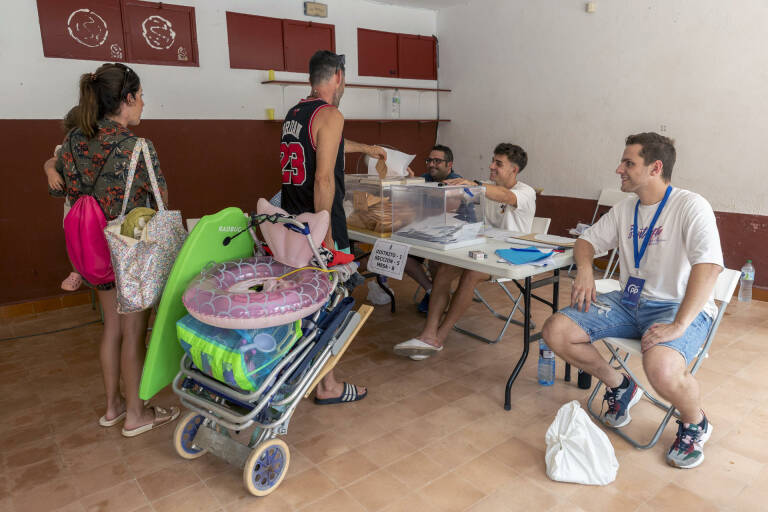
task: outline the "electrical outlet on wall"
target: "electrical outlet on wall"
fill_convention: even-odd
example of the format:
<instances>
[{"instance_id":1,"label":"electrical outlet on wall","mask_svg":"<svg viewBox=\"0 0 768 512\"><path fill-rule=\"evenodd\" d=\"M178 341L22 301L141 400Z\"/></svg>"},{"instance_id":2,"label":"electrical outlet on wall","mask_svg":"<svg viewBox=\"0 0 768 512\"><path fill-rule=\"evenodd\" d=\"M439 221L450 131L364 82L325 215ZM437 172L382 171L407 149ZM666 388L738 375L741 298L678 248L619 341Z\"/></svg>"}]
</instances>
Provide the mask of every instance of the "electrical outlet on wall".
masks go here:
<instances>
[{"instance_id":1,"label":"electrical outlet on wall","mask_svg":"<svg viewBox=\"0 0 768 512\"><path fill-rule=\"evenodd\" d=\"M660 127L660 132L662 132L663 133L668 131L668 125L666 124L661 124Z\"/></svg>"}]
</instances>

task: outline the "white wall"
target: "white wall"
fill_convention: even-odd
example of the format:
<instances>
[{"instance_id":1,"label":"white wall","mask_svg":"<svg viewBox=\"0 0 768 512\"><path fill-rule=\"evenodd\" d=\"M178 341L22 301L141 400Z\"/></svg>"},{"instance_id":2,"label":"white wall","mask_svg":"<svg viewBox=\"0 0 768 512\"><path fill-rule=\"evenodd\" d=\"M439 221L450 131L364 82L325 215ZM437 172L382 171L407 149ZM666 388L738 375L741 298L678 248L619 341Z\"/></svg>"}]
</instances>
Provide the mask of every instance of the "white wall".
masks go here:
<instances>
[{"instance_id":1,"label":"white wall","mask_svg":"<svg viewBox=\"0 0 768 512\"><path fill-rule=\"evenodd\" d=\"M473 0L470 4L439 11L440 83L454 92L441 97L441 115L455 121L440 127L440 141L454 147L458 170L474 177L487 175L487 166L493 146L502 140L521 144L529 153L529 165L520 178L548 194L595 199L601 187L619 187L614 173L628 134L668 127L664 134L677 139L678 160L673 173L673 184L702 193L718 211L768 215L765 126L768 121L768 54L765 50L765 28L768 24L768 3L761 0L597 0L597 13L586 14L584 0Z\"/></svg>"},{"instance_id":2,"label":"white wall","mask_svg":"<svg viewBox=\"0 0 768 512\"><path fill-rule=\"evenodd\" d=\"M300 98L308 94L308 86L285 88L285 99L282 87L261 85L267 71L229 69L225 11L230 11L274 17L313 21L335 25L336 51L347 55L347 82L435 87L433 81L403 80L357 76L357 27L397 32L430 35L436 33L436 12L427 10L384 5L358 0L327 0L329 16L325 19L304 17L302 0L176 0L171 2L195 7L196 25L200 67L184 67L131 64L141 78L146 100L145 119L264 119L266 107L276 108L278 118ZM62 117L77 100L77 81L80 74L95 70L99 62L44 57L35 0L0 0L3 13L0 21L0 119L46 119ZM347 89L340 109L349 118L381 118L386 116L392 90ZM401 96L401 118L434 117L436 112L436 94L402 91ZM277 79L306 80L307 74L277 72Z\"/></svg>"}]
</instances>

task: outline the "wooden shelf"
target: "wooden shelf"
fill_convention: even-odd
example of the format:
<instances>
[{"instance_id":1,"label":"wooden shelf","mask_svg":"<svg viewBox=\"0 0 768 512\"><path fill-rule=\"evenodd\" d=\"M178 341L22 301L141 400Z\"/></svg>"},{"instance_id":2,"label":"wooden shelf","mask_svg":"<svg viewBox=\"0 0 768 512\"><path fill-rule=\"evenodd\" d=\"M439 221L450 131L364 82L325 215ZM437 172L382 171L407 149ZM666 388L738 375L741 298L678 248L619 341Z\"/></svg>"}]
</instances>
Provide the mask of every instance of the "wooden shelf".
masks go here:
<instances>
[{"instance_id":1,"label":"wooden shelf","mask_svg":"<svg viewBox=\"0 0 768 512\"><path fill-rule=\"evenodd\" d=\"M385 89L412 90L430 92L451 92L451 89L426 88L402 86L380 85L359 84L347 83L346 82L345 87L354 88ZM294 85L300 85L309 86L309 82L299 81L271 80L261 81L261 84L272 85L270 84L287 86Z\"/></svg>"},{"instance_id":2,"label":"wooden shelf","mask_svg":"<svg viewBox=\"0 0 768 512\"><path fill-rule=\"evenodd\" d=\"M410 122L426 123L437 122L451 122L451 119L382 119L360 118L345 118L345 121L370 121L382 123ZM270 122L277 122L281 123L285 120L281 119L276 119L272 120L264 120Z\"/></svg>"}]
</instances>

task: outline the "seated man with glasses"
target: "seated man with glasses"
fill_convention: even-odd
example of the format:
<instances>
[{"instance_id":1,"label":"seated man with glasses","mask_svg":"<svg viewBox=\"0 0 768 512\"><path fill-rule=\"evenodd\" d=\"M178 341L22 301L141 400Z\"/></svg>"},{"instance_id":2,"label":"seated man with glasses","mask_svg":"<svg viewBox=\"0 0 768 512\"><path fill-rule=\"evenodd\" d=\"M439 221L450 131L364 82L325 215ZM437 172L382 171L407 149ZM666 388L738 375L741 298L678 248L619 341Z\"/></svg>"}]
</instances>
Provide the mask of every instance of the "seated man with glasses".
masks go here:
<instances>
[{"instance_id":1,"label":"seated man with glasses","mask_svg":"<svg viewBox=\"0 0 768 512\"><path fill-rule=\"evenodd\" d=\"M490 167L490 180L494 184L485 184L460 178L448 179L444 182L449 185L481 185L485 186L486 208L486 224L498 228L514 231L530 232L535 212L536 193L533 188L517 180L517 176L527 165L527 153L519 146L507 143L501 143L496 146ZM419 336L398 344L394 348L395 353L417 360L422 360L443 349L444 343L450 331L470 304L477 284L491 277L486 274L441 263L435 276L426 325ZM451 285L456 278L461 278L456 291L451 299ZM450 300L450 308L445 311Z\"/></svg>"},{"instance_id":2,"label":"seated man with glasses","mask_svg":"<svg viewBox=\"0 0 768 512\"><path fill-rule=\"evenodd\" d=\"M461 176L453 171L453 155L452 151L449 147L437 144L433 147L425 161L427 172L421 175L427 182L442 182L448 179L462 178ZM406 263L405 273L417 282L426 292L422 300L418 305L418 311L425 314L428 312L429 302L432 289L432 282L430 278L426 273L423 265L425 260L419 257L409 256ZM437 271L438 263L430 261L429 264L430 275L434 277Z\"/></svg>"}]
</instances>

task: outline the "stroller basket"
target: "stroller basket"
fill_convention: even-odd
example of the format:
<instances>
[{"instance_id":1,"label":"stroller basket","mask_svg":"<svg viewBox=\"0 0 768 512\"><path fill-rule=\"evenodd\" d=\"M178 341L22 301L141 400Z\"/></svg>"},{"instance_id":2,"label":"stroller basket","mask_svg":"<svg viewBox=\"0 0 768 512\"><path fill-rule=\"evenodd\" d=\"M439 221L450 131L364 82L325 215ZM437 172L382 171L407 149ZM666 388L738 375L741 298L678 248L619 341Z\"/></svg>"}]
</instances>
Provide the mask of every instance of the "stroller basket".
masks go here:
<instances>
[{"instance_id":1,"label":"stroller basket","mask_svg":"<svg viewBox=\"0 0 768 512\"><path fill-rule=\"evenodd\" d=\"M177 322L177 333L180 344L193 361L194 365L204 373L234 388L247 391L253 391L259 388L265 378L302 335L301 322L297 321L275 327L246 331L226 329L205 324L188 314Z\"/></svg>"}]
</instances>

